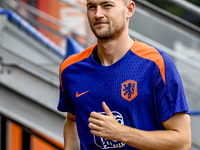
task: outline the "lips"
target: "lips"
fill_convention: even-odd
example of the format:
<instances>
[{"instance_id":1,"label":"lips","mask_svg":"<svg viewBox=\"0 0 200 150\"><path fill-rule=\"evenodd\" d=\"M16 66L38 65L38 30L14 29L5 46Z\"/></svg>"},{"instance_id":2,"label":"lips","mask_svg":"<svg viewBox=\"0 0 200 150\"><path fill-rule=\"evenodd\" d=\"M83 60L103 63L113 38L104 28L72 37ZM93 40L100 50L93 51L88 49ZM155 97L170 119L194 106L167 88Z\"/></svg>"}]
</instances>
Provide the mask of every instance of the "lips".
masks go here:
<instances>
[{"instance_id":1,"label":"lips","mask_svg":"<svg viewBox=\"0 0 200 150\"><path fill-rule=\"evenodd\" d=\"M99 25L108 24L108 22L94 22L94 25Z\"/></svg>"},{"instance_id":2,"label":"lips","mask_svg":"<svg viewBox=\"0 0 200 150\"><path fill-rule=\"evenodd\" d=\"M101 25L106 23L100 22L98 23L94 23L94 25Z\"/></svg>"}]
</instances>

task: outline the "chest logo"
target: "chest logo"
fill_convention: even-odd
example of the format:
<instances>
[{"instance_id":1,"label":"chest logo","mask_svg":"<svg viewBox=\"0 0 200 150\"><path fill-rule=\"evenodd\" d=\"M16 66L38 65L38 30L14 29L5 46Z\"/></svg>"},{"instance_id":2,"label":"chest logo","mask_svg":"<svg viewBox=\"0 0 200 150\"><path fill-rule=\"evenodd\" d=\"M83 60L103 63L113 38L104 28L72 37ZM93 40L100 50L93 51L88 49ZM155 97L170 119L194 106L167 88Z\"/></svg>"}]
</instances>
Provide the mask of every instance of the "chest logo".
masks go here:
<instances>
[{"instance_id":1,"label":"chest logo","mask_svg":"<svg viewBox=\"0 0 200 150\"><path fill-rule=\"evenodd\" d=\"M128 81L123 82L121 86L121 94L122 98L123 98L128 101L130 102L131 101L138 95L137 88L137 82L133 80L126 80Z\"/></svg>"},{"instance_id":2,"label":"chest logo","mask_svg":"<svg viewBox=\"0 0 200 150\"><path fill-rule=\"evenodd\" d=\"M84 92L79 94L77 90L76 95L77 98L87 93L88 92L89 92L89 90Z\"/></svg>"},{"instance_id":3,"label":"chest logo","mask_svg":"<svg viewBox=\"0 0 200 150\"><path fill-rule=\"evenodd\" d=\"M95 135L94 136L94 141L96 145L102 149L108 149L115 148L113 149L120 148L121 148L125 146L125 143L114 140L108 140L101 137L99 137ZM122 114L120 114L120 113L116 111L112 111L112 113L116 120L122 125L124 125L124 120ZM105 115L105 112L98 112L101 114Z\"/></svg>"}]
</instances>

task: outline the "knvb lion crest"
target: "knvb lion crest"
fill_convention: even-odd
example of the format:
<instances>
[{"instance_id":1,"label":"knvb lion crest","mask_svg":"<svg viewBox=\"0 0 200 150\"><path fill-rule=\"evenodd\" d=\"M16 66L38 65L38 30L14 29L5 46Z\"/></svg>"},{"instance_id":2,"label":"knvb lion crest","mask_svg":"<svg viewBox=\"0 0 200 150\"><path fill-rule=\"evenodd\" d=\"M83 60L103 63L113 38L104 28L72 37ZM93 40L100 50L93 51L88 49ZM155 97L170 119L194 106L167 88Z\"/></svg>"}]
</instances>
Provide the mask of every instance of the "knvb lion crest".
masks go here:
<instances>
[{"instance_id":1,"label":"knvb lion crest","mask_svg":"<svg viewBox=\"0 0 200 150\"><path fill-rule=\"evenodd\" d=\"M133 100L138 94L137 89L137 82L133 80L128 80L124 82L123 82L121 86L121 94L122 98L123 98L129 101L129 102Z\"/></svg>"}]
</instances>

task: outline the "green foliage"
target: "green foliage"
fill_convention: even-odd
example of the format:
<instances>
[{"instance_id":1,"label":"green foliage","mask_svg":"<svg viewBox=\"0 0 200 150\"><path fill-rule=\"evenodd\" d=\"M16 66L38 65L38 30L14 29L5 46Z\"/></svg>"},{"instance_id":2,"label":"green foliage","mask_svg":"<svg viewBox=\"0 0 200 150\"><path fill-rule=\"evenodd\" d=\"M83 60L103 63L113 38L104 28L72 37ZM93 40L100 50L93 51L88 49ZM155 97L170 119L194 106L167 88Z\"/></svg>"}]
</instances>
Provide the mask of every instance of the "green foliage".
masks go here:
<instances>
[{"instance_id":1,"label":"green foliage","mask_svg":"<svg viewBox=\"0 0 200 150\"><path fill-rule=\"evenodd\" d=\"M191 21L191 17L188 17L190 15L191 16L192 14L193 20L195 15L195 20L194 20L190 23L196 24L194 25L200 26L200 17L192 13L190 13L186 10L185 9L170 2L172 0L145 0L165 10L170 13L179 17L183 18L183 16L188 16L185 18L184 19L188 20L186 21ZM197 6L200 7L200 0L188 0L188 2L192 3Z\"/></svg>"},{"instance_id":2,"label":"green foliage","mask_svg":"<svg viewBox=\"0 0 200 150\"><path fill-rule=\"evenodd\" d=\"M177 6L172 3L171 3L167 0L146 0L149 2L167 11L177 16L180 16L183 11L183 9Z\"/></svg>"},{"instance_id":3,"label":"green foliage","mask_svg":"<svg viewBox=\"0 0 200 150\"><path fill-rule=\"evenodd\" d=\"M198 6L199 8L200 6L200 0L187 0L190 2Z\"/></svg>"},{"instance_id":4,"label":"green foliage","mask_svg":"<svg viewBox=\"0 0 200 150\"><path fill-rule=\"evenodd\" d=\"M184 9L180 7L175 5L168 0L146 0L149 2L169 12L177 16L181 16L181 14L185 11ZM200 0L187 0L190 2L200 7Z\"/></svg>"}]
</instances>

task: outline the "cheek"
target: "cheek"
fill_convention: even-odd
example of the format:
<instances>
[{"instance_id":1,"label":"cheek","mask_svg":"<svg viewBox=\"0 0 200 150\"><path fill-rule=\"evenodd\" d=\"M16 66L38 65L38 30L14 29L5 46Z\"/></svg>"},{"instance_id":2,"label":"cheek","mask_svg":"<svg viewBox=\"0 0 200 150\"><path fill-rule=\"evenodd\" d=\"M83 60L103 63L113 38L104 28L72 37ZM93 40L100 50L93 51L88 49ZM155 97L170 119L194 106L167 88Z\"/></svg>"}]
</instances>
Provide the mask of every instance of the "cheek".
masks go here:
<instances>
[{"instance_id":1,"label":"cheek","mask_svg":"<svg viewBox=\"0 0 200 150\"><path fill-rule=\"evenodd\" d=\"M87 15L87 18L90 25L92 24L92 21L91 16Z\"/></svg>"},{"instance_id":2,"label":"cheek","mask_svg":"<svg viewBox=\"0 0 200 150\"><path fill-rule=\"evenodd\" d=\"M91 20L91 15L92 17L91 13L87 13L87 16L88 20Z\"/></svg>"}]
</instances>

